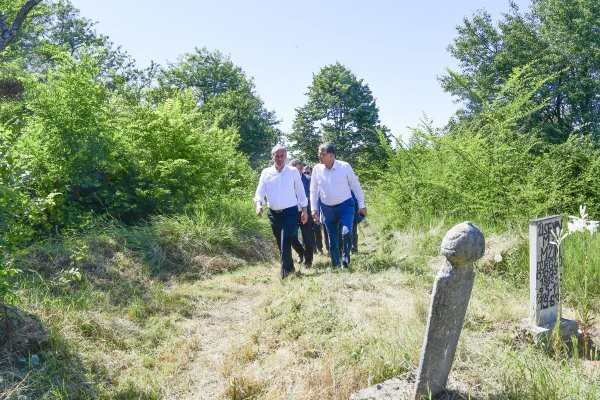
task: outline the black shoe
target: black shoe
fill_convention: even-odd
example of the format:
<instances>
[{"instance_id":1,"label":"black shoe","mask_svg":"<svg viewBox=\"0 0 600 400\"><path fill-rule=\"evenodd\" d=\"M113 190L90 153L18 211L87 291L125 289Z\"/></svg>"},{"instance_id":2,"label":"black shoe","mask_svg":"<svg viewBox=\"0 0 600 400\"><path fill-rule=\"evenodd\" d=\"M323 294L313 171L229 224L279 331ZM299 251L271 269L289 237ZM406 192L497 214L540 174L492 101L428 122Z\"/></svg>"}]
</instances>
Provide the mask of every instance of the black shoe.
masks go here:
<instances>
[{"instance_id":1,"label":"black shoe","mask_svg":"<svg viewBox=\"0 0 600 400\"><path fill-rule=\"evenodd\" d=\"M281 279L284 279L291 275L295 273L295 269L293 269L286 271L282 271L281 275Z\"/></svg>"},{"instance_id":2,"label":"black shoe","mask_svg":"<svg viewBox=\"0 0 600 400\"><path fill-rule=\"evenodd\" d=\"M348 269L349 267L349 263L344 261L342 264L342 265L341 269L343 270L344 269Z\"/></svg>"}]
</instances>

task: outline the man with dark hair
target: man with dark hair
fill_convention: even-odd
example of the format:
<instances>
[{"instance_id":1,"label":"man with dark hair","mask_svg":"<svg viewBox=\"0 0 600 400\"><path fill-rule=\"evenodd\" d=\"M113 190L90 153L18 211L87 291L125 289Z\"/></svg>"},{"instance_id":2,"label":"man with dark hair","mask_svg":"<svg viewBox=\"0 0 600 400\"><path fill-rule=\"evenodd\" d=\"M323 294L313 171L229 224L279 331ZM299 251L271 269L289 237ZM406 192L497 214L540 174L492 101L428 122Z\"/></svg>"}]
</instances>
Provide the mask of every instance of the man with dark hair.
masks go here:
<instances>
[{"instance_id":1,"label":"man with dark hair","mask_svg":"<svg viewBox=\"0 0 600 400\"><path fill-rule=\"evenodd\" d=\"M327 231L330 247L330 255L333 266L339 268L347 268L350 263L350 255L352 246L353 226L355 212L353 192L358 206L358 213L364 217L367 215L362 188L350 164L336 159L336 149L329 143L320 144L318 155L320 163L313 168L310 189L310 201L312 208L312 216L314 220L319 220L319 211L316 207L320 201L320 208ZM343 253L341 259L339 246L333 244L339 243L339 236L341 230Z\"/></svg>"},{"instance_id":2,"label":"man with dark hair","mask_svg":"<svg viewBox=\"0 0 600 400\"><path fill-rule=\"evenodd\" d=\"M298 224L302 233L302 244L299 240L298 233L298 229L296 229L292 242L292 246L299 255L298 263L304 262L305 266L309 269L312 265L314 246L312 227L312 222L309 217L305 224L301 222L299 212L298 219ZM310 183L309 179L303 174L303 164L301 160L297 159L293 159L289 165L297 169L301 175L301 179L307 199L309 197ZM306 211L310 214L310 206L309 204Z\"/></svg>"},{"instance_id":3,"label":"man with dark hair","mask_svg":"<svg viewBox=\"0 0 600 400\"><path fill-rule=\"evenodd\" d=\"M295 271L291 249L291 244L298 220L298 208L301 207L300 218L303 225L308 221L307 206L308 202L298 169L285 164L287 157L287 151L284 146L278 145L272 148L271 153L274 164L262 170L254 198L256 205L256 215L261 217L263 213L263 202L266 195L268 203L268 217L280 252L281 262L281 275L282 279Z\"/></svg>"}]
</instances>

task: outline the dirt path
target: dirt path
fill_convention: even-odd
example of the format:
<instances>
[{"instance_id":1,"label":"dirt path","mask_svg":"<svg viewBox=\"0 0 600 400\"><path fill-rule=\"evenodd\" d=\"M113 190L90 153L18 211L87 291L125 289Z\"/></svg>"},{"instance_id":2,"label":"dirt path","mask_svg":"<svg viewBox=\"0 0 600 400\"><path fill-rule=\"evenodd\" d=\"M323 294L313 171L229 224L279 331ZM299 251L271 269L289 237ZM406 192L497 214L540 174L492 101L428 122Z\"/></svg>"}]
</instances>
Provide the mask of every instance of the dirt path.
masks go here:
<instances>
[{"instance_id":1,"label":"dirt path","mask_svg":"<svg viewBox=\"0 0 600 400\"><path fill-rule=\"evenodd\" d=\"M188 346L187 358L182 357L180 369L175 373L164 392L164 398L181 400L202 399L222 399L232 382L232 377L258 377L257 381L267 393L267 398L280 399L345 399L356 390L355 382L362 382L366 388L366 367L379 372L376 367L348 361L348 349L363 349L363 343L354 339L358 334L374 338L365 359L377 364L382 356L404 362L407 354L416 354L420 351L429 295L427 284L401 270L389 269L377 274L363 273L357 270L350 274L332 273L326 256L320 255L314 260L323 267L302 271L301 275L317 277L311 284L302 285L303 279L281 282L276 261L212 277L193 286L197 302L193 317L179 321ZM342 327L356 327L350 335L339 330L332 334L313 328L293 345L267 345L269 330L264 327L276 323L278 319L264 320L267 311L283 294L298 295L307 311L303 316L310 323L318 323L327 308L316 307L311 301L313 297L328 301L333 298L341 319L349 323ZM494 336L487 335L487 328L473 325L464 335L466 346L480 346L498 349L498 356L502 354L501 345ZM478 377L482 362L475 359L478 364L474 369L459 359L454 362L468 373L455 373L453 379L461 380L467 387L473 376ZM480 296L475 296L470 305L472 315L484 317L496 307ZM261 345L268 349L264 358L246 357L256 333ZM393 343L402 343L401 352L389 354L394 347L387 347L389 332L380 338L382 328L395 329ZM365 241L360 248L361 253L368 255L376 252L376 241L364 234ZM585 362L584 366L585 376L597 377L593 362ZM523 313L519 307L505 311L514 320ZM328 343L316 353L311 341ZM317 285L326 294L306 294ZM433 269L441 264L436 257L427 265ZM293 373L281 374L280 368L286 368ZM526 304L527 298L513 300L519 303ZM491 380L487 384L498 385L497 381ZM240 373L230 373L237 368L241 368ZM570 373L558 373L559 378Z\"/></svg>"},{"instance_id":2,"label":"dirt path","mask_svg":"<svg viewBox=\"0 0 600 400\"><path fill-rule=\"evenodd\" d=\"M254 321L262 315L261 310L267 295L275 285L280 285L275 265L265 265L253 267L252 271L236 279L226 275L217 276L203 284L204 288L214 285L227 294L222 298L208 301L201 297L193 317L181 322L188 341L192 343L188 364L175 377L166 395L168 399L214 399L221 396L229 383L224 377L223 371L227 368L227 358L233 347L247 340L249 331Z\"/></svg>"}]
</instances>

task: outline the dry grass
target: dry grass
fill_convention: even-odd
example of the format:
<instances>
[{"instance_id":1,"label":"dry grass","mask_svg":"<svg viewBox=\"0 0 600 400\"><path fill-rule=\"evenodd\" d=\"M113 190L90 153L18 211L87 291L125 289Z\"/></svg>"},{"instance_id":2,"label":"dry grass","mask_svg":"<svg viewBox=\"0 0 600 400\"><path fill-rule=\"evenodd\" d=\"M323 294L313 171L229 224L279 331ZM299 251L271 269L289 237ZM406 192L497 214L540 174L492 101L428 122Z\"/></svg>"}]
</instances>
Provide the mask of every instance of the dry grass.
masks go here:
<instances>
[{"instance_id":1,"label":"dry grass","mask_svg":"<svg viewBox=\"0 0 600 400\"><path fill-rule=\"evenodd\" d=\"M436 254L443 232L438 226L427 232L380 237L364 225L360 253L354 258L351 271L332 271L325 256L317 255L313 269L300 268L300 272L283 281L278 278L278 265L275 261L253 265L240 264L208 255L196 255L191 264L214 271L201 279L153 278L139 261L119 246L101 254L103 279L112 279L120 290L118 296L88 289L86 299L73 301L74 307L65 307L66 302L41 293L28 297L31 314L44 316L41 323L51 340L42 369L19 370L13 384L3 386L11 395L88 398L248 399L347 399L352 393L392 377L409 375L417 367L424 333L433 278L442 261ZM600 373L595 363L576 359L557 361L515 337L517 322L527 315L529 290L509 284L498 275L478 273L451 375L452 381L463 393L477 399L524 398L553 389L567 397L586 399L599 389ZM51 368L74 371L65 383L43 381L53 374ZM512 238L490 237L490 253L512 246ZM116 279L137 282L129 285ZM104 302L103 307L89 305Z\"/></svg>"},{"instance_id":2,"label":"dry grass","mask_svg":"<svg viewBox=\"0 0 600 400\"><path fill-rule=\"evenodd\" d=\"M251 320L237 343L231 343L220 357L220 390L212 395L233 399L233 393L251 393L248 398L275 399L347 399L353 392L391 377L411 373L417 366L429 304L429 294L434 274L441 264L439 257L425 257L430 263L422 269L408 268L400 261L373 274L365 266L371 262L365 254L356 258L351 272L338 273L327 268L326 258L318 256L315 269L307 270L281 283L276 278L276 266L270 266L270 272L255 270L252 275L270 273L272 278L262 292L263 298L256 305ZM507 384L516 371L507 360L523 363L527 362L522 353L522 344L515 340L515 329L519 320L527 315L528 293L526 289L512 286L499 278L479 273L477 278L452 372L453 386L461 388L465 396L471 395L477 398L494 398L500 394L528 393L534 376L518 390L512 390ZM589 370L575 379L576 384L584 387L576 398L586 398L596 390L592 384L600 375ZM513 238L491 237L489 252L503 251L517 241ZM556 367L560 379L574 375L575 367ZM429 243L414 243L412 249L434 247ZM361 248L371 251L379 245L367 242ZM441 235L436 231L425 237L428 242ZM244 274L237 274L230 279L238 285ZM405 259L411 254L397 250L393 253ZM581 365L581 360L573 359L569 365ZM548 357L533 350L540 359ZM246 275L246 282L254 279Z\"/></svg>"}]
</instances>

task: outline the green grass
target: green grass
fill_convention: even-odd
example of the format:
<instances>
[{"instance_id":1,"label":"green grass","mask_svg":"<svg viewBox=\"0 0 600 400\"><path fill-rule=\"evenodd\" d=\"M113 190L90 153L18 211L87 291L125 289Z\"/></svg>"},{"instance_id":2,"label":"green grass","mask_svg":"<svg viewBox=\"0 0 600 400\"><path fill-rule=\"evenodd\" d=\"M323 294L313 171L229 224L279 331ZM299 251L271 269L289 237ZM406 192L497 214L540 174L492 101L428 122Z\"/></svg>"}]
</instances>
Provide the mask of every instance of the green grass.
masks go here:
<instances>
[{"instance_id":1,"label":"green grass","mask_svg":"<svg viewBox=\"0 0 600 400\"><path fill-rule=\"evenodd\" d=\"M0 392L11 398L75 398L104 399L165 398L164 388L173 374L188 362L188 354L197 346L194 340L184 339L180 320L193 317L199 302L219 301L225 291L214 288L196 291L204 279L216 274L222 274L271 257L272 244L264 244L262 236L264 221L233 225L248 209L235 209L230 215L158 217L145 226L127 227L113 222L103 223L90 232L41 242L29 248L14 262L22 271L16 283L18 295L15 311L13 333L0 356ZM38 365L19 366L16 358L38 353L43 361ZM80 273L81 279L70 273L71 269Z\"/></svg>"},{"instance_id":2,"label":"green grass","mask_svg":"<svg viewBox=\"0 0 600 400\"><path fill-rule=\"evenodd\" d=\"M600 233L592 236L587 233L572 234L563 241L563 282L565 299L571 304L580 304L582 300L587 297L593 302L593 307L597 313L600 309Z\"/></svg>"},{"instance_id":3,"label":"green grass","mask_svg":"<svg viewBox=\"0 0 600 400\"><path fill-rule=\"evenodd\" d=\"M429 224L426 229L382 233L373 222L362 223L361 252L353 257L350 271L333 271L326 256L317 255L312 269L299 268L300 272L280 282L274 246L265 219L233 227L187 216L156 219L147 226L135 228L109 224L89 234L38 244L20 262L19 309L29 328L20 332L34 338L37 346L14 342L23 354L40 354L41 365L19 367L7 352L0 370L2 392L13 398L155 399L191 396L201 390L215 398L246 399L347 399L353 392L393 377L410 375L418 365L434 276L442 263L438 247L448 227L441 223ZM597 361L588 361L574 354L561 358L531 344L518 331L519 321L528 316L527 252L522 233L496 232L486 235L488 253L477 265L476 279L450 378L457 385L460 395L480 399L560 398L593 399L600 393ZM566 240L565 269L575 269L573 258L583 246L594 247L598 242L582 243ZM61 281L65 270L74 267L82 273L82 280ZM566 306L568 313L579 303L568 299ZM588 263L596 259L595 250L588 253ZM494 262L494 253L502 253L502 262ZM236 236L250 239L231 243ZM592 301L592 315L599 311Z\"/></svg>"},{"instance_id":4,"label":"green grass","mask_svg":"<svg viewBox=\"0 0 600 400\"><path fill-rule=\"evenodd\" d=\"M511 399L531 399L535 400L556 399L587 399L592 400L597 399L600 392L600 383L591 381L594 377L586 373L584 364L578 358L561 362L549 359L545 354L530 348L520 352L513 351L505 353L503 359L504 367L501 377L502 389L501 394L502 398Z\"/></svg>"}]
</instances>

